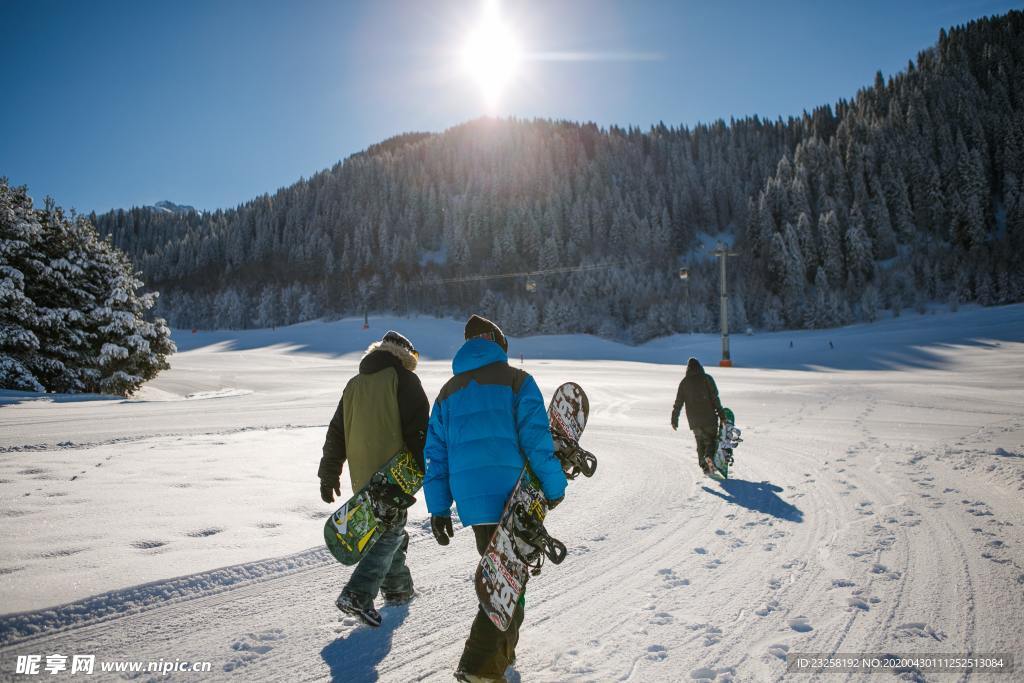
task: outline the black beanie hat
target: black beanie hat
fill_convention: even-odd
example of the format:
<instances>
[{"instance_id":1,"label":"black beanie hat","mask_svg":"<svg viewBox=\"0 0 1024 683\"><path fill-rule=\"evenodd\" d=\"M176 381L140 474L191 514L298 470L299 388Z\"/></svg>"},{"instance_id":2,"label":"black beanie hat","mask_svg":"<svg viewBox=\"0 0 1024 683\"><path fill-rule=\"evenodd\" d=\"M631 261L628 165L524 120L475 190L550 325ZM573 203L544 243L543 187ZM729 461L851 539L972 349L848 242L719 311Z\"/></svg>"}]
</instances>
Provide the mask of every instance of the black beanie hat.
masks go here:
<instances>
[{"instance_id":1,"label":"black beanie hat","mask_svg":"<svg viewBox=\"0 0 1024 683\"><path fill-rule=\"evenodd\" d=\"M410 340L398 332L390 329L382 338L381 342L396 344L404 348L413 353L417 353L416 350Z\"/></svg>"},{"instance_id":2,"label":"black beanie hat","mask_svg":"<svg viewBox=\"0 0 1024 683\"><path fill-rule=\"evenodd\" d=\"M466 323L464 336L467 340L479 337L495 342L507 353L508 349L508 342L501 330L496 324L489 320L480 316L473 314Z\"/></svg>"}]
</instances>

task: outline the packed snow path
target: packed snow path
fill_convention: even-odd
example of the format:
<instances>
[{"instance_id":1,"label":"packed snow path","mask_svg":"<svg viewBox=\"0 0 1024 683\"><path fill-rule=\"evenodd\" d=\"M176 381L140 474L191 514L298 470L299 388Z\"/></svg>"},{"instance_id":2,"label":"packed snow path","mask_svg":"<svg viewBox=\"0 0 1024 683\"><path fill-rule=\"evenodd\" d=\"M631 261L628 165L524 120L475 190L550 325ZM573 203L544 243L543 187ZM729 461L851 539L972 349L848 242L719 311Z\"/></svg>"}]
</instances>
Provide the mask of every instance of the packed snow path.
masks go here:
<instances>
[{"instance_id":1,"label":"packed snow path","mask_svg":"<svg viewBox=\"0 0 1024 683\"><path fill-rule=\"evenodd\" d=\"M1018 326L984 343L931 348L932 367L840 372L710 368L744 432L732 481L720 482L699 475L690 431L672 432L667 420L681 367L632 361L525 361L544 391L575 379L591 397L592 415L582 443L600 457L596 477L571 482L566 503L549 517L549 530L571 548L564 565L547 567L527 588L527 619L513 676L525 681L777 680L784 677L786 652L1024 653L1024 348ZM153 384L149 402L19 400L2 409L0 597L0 678L12 678L15 654L94 653L101 659L211 661L214 672L201 680L450 680L474 611L472 576L476 561L471 532L461 531L448 549L434 544L422 501L411 512L409 559L420 595L409 607L383 609L384 626L372 630L340 617L332 602L350 572L320 550L321 523L332 507L319 502L314 475L325 425L356 360L280 350L197 349L176 355L173 368ZM430 361L420 371L430 398L448 375L447 362ZM959 680L928 674L920 680ZM976 675L967 680L1009 680Z\"/></svg>"}]
</instances>

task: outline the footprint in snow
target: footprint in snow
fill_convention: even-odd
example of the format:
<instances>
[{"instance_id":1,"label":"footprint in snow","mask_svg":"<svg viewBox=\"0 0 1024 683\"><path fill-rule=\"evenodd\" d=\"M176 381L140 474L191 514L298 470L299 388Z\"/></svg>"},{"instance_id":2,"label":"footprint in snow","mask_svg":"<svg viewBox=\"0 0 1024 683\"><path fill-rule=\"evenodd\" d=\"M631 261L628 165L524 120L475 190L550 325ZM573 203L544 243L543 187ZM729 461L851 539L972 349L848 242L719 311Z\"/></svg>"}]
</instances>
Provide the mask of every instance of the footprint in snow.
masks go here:
<instances>
[{"instance_id":1,"label":"footprint in snow","mask_svg":"<svg viewBox=\"0 0 1024 683\"><path fill-rule=\"evenodd\" d=\"M992 561L998 564L1006 564L1011 561L1007 558L1001 558L987 551L981 553L981 557Z\"/></svg>"},{"instance_id":2,"label":"footprint in snow","mask_svg":"<svg viewBox=\"0 0 1024 683\"><path fill-rule=\"evenodd\" d=\"M656 612L649 620L650 623L654 625L666 625L670 624L674 621L674 617L670 613L664 612Z\"/></svg>"},{"instance_id":3,"label":"footprint in snow","mask_svg":"<svg viewBox=\"0 0 1024 683\"><path fill-rule=\"evenodd\" d=\"M849 579L841 578L839 579L833 579L831 583L832 588L838 588L851 587L856 585L854 581Z\"/></svg>"},{"instance_id":4,"label":"footprint in snow","mask_svg":"<svg viewBox=\"0 0 1024 683\"><path fill-rule=\"evenodd\" d=\"M734 680L735 672L735 667L727 667L716 669L708 667L701 667L690 671L690 679L698 683L708 683L712 682L719 683L727 683Z\"/></svg>"},{"instance_id":5,"label":"footprint in snow","mask_svg":"<svg viewBox=\"0 0 1024 683\"><path fill-rule=\"evenodd\" d=\"M706 549L702 547L694 547L693 552L697 554L703 555L707 553Z\"/></svg>"},{"instance_id":6,"label":"footprint in snow","mask_svg":"<svg viewBox=\"0 0 1024 683\"><path fill-rule=\"evenodd\" d=\"M166 542L157 540L140 540L129 544L134 548L142 550L149 550L162 547L166 545Z\"/></svg>"},{"instance_id":7,"label":"footprint in snow","mask_svg":"<svg viewBox=\"0 0 1024 683\"><path fill-rule=\"evenodd\" d=\"M901 573L897 571L891 571L885 564L876 563L868 570L872 573L883 576L890 580L895 580L901 578Z\"/></svg>"},{"instance_id":8,"label":"footprint in snow","mask_svg":"<svg viewBox=\"0 0 1024 683\"><path fill-rule=\"evenodd\" d=\"M647 647L647 652L646 659L653 661L662 661L667 658L668 654L667 650L664 646L657 644L653 644Z\"/></svg>"},{"instance_id":9,"label":"footprint in snow","mask_svg":"<svg viewBox=\"0 0 1024 683\"><path fill-rule=\"evenodd\" d=\"M774 599L767 601L765 606L761 608L754 611L756 615L763 617L767 616L778 609L779 605L779 601Z\"/></svg>"},{"instance_id":10,"label":"footprint in snow","mask_svg":"<svg viewBox=\"0 0 1024 683\"><path fill-rule=\"evenodd\" d=\"M559 669L563 671L568 675L575 677L584 676L594 673L594 669L586 663L590 658L584 659L580 657L578 649L571 649L557 656L555 661Z\"/></svg>"},{"instance_id":11,"label":"footprint in snow","mask_svg":"<svg viewBox=\"0 0 1024 683\"><path fill-rule=\"evenodd\" d=\"M852 597L847 599L847 603L849 608L854 609L858 609L864 611L869 611L870 607L866 601L858 597Z\"/></svg>"},{"instance_id":12,"label":"footprint in snow","mask_svg":"<svg viewBox=\"0 0 1024 683\"><path fill-rule=\"evenodd\" d=\"M689 579L679 577L672 568L663 568L658 570L657 574L661 575L666 587L672 589L689 585L690 583Z\"/></svg>"},{"instance_id":13,"label":"footprint in snow","mask_svg":"<svg viewBox=\"0 0 1024 683\"><path fill-rule=\"evenodd\" d=\"M192 531L186 535L193 538L204 538L218 534L224 531L225 529L214 527L213 527Z\"/></svg>"},{"instance_id":14,"label":"footprint in snow","mask_svg":"<svg viewBox=\"0 0 1024 683\"><path fill-rule=\"evenodd\" d=\"M788 620L788 624L791 629L798 632L808 632L813 630L809 620L807 617L800 616Z\"/></svg>"},{"instance_id":15,"label":"footprint in snow","mask_svg":"<svg viewBox=\"0 0 1024 683\"><path fill-rule=\"evenodd\" d=\"M776 590L782 587L782 580L778 578L773 578L768 581L768 585L771 589Z\"/></svg>"},{"instance_id":16,"label":"footprint in snow","mask_svg":"<svg viewBox=\"0 0 1024 683\"><path fill-rule=\"evenodd\" d=\"M785 661L787 658L789 646L785 644L774 644L769 646L767 650L768 654Z\"/></svg>"},{"instance_id":17,"label":"footprint in snow","mask_svg":"<svg viewBox=\"0 0 1024 683\"><path fill-rule=\"evenodd\" d=\"M265 631L246 634L232 643L231 649L239 653L224 664L222 669L227 673L244 667L258 659L259 657L268 653L273 649L273 643L286 637L282 629L271 629Z\"/></svg>"},{"instance_id":18,"label":"footprint in snow","mask_svg":"<svg viewBox=\"0 0 1024 683\"><path fill-rule=\"evenodd\" d=\"M925 622L911 622L896 626L894 630L894 634L897 639L920 638L929 638L937 641L941 641L945 640L947 636L943 631L934 629Z\"/></svg>"},{"instance_id":19,"label":"footprint in snow","mask_svg":"<svg viewBox=\"0 0 1024 683\"><path fill-rule=\"evenodd\" d=\"M718 568L722 563L722 561L716 558L711 560L704 565L706 569L712 570Z\"/></svg>"},{"instance_id":20,"label":"footprint in snow","mask_svg":"<svg viewBox=\"0 0 1024 683\"><path fill-rule=\"evenodd\" d=\"M85 551L87 548L61 548L54 550L45 552L37 555L37 557L44 559L48 559L60 557L68 557Z\"/></svg>"},{"instance_id":21,"label":"footprint in snow","mask_svg":"<svg viewBox=\"0 0 1024 683\"><path fill-rule=\"evenodd\" d=\"M717 644L721 640L722 630L716 626L708 625L704 635L704 645L707 647Z\"/></svg>"}]
</instances>

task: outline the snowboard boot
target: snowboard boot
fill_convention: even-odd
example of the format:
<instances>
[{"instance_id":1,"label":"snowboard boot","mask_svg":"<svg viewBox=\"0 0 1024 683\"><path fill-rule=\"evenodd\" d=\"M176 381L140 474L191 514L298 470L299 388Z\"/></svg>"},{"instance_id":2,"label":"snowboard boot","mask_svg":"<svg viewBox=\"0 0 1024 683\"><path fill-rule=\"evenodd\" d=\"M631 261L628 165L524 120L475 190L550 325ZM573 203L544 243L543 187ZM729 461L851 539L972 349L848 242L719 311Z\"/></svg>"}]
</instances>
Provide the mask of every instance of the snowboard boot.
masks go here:
<instances>
[{"instance_id":1,"label":"snowboard boot","mask_svg":"<svg viewBox=\"0 0 1024 683\"><path fill-rule=\"evenodd\" d=\"M397 592L387 592L383 593L383 596L386 606L398 606L406 604L412 601L416 597L417 593L413 590Z\"/></svg>"},{"instance_id":2,"label":"snowboard boot","mask_svg":"<svg viewBox=\"0 0 1024 683\"><path fill-rule=\"evenodd\" d=\"M505 677L497 678L485 677L467 673L461 670L458 670L454 673L455 679L464 683L507 683L507 679Z\"/></svg>"},{"instance_id":3,"label":"snowboard boot","mask_svg":"<svg viewBox=\"0 0 1024 683\"><path fill-rule=\"evenodd\" d=\"M371 600L368 605L354 595L344 591L337 597L336 605L338 609L345 613L356 617L366 624L372 627L380 627L382 620L381 614L374 607Z\"/></svg>"}]
</instances>

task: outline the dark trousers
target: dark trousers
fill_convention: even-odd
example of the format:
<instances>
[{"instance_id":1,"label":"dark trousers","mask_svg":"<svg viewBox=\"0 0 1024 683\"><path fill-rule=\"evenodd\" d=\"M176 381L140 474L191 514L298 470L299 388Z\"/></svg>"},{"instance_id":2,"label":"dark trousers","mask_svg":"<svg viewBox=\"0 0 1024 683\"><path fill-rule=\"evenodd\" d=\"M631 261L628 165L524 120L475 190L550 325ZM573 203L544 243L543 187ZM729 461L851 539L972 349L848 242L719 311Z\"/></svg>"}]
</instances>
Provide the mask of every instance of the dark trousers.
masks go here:
<instances>
[{"instance_id":1,"label":"dark trousers","mask_svg":"<svg viewBox=\"0 0 1024 683\"><path fill-rule=\"evenodd\" d=\"M413 590L413 581L405 560L410 537L405 530L407 513L403 510L394 523L385 530L355 568L344 591L353 595L358 603L363 606L371 606L380 591L386 595L408 593Z\"/></svg>"},{"instance_id":2,"label":"dark trousers","mask_svg":"<svg viewBox=\"0 0 1024 683\"><path fill-rule=\"evenodd\" d=\"M706 458L713 458L717 449L718 439L718 430L717 425L710 427L698 427L693 430L696 442L698 463L703 470L706 466Z\"/></svg>"},{"instance_id":3,"label":"dark trousers","mask_svg":"<svg viewBox=\"0 0 1024 683\"><path fill-rule=\"evenodd\" d=\"M458 668L463 672L480 676L501 679L505 671L515 658L515 649L519 639L519 631L524 619L524 601L521 597L507 631L502 632L493 624L482 608L478 607L478 611L472 625ZM483 556L497 525L473 525L478 553Z\"/></svg>"}]
</instances>

